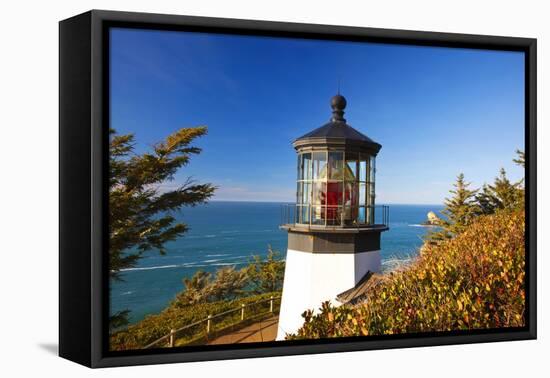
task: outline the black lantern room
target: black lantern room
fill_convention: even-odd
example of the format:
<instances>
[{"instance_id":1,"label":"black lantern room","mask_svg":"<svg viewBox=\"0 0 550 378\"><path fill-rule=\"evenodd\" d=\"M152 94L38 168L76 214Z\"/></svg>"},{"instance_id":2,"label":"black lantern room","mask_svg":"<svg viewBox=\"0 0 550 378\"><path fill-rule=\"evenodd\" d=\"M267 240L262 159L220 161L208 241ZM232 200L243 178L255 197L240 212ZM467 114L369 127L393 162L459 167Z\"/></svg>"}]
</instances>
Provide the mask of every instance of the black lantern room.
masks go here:
<instances>
[{"instance_id":1,"label":"black lantern room","mask_svg":"<svg viewBox=\"0 0 550 378\"><path fill-rule=\"evenodd\" d=\"M332 116L328 123L296 139L293 144L298 154L298 167L296 209L294 217L296 226L302 225L310 227L366 227L375 225L375 158L382 146L345 123L344 113L347 103L344 97L339 94L331 98ZM387 217L384 210L382 216Z\"/></svg>"}]
</instances>

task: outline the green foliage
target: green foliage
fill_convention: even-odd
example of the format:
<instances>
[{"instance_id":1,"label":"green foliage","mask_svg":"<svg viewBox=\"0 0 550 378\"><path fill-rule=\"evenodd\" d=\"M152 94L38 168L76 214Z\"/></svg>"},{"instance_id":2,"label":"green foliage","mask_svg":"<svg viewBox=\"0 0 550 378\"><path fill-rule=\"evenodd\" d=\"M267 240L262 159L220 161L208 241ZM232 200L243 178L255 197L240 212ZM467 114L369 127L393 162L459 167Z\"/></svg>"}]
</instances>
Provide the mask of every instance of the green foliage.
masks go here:
<instances>
[{"instance_id":1,"label":"green foliage","mask_svg":"<svg viewBox=\"0 0 550 378\"><path fill-rule=\"evenodd\" d=\"M427 239L432 243L436 243L446 239L451 238L464 231L467 226L472 223L479 212L479 208L476 202L476 197L477 190L469 189L470 183L466 182L464 178L464 174L460 173L457 177L457 180L454 185L454 189L450 191L451 197L445 199L445 207L442 212L446 218L441 221L439 229L428 234Z\"/></svg>"},{"instance_id":2,"label":"green foliage","mask_svg":"<svg viewBox=\"0 0 550 378\"><path fill-rule=\"evenodd\" d=\"M225 300L231 300L242 296L282 290L285 262L282 260L278 259L279 253L268 246L268 254L265 260L259 255L252 256L248 265L239 270L232 266L222 268L217 270L215 276L210 273L199 270L195 273L193 277L183 279L185 289L176 296L175 304L179 306L186 306L201 303Z\"/></svg>"},{"instance_id":3,"label":"green foliage","mask_svg":"<svg viewBox=\"0 0 550 378\"><path fill-rule=\"evenodd\" d=\"M522 181L513 183L507 178L505 170L501 169L498 177L496 177L493 185L484 185L481 192L477 196L480 212L482 214L491 214L497 211L505 209L519 209L524 208L524 191L522 187Z\"/></svg>"},{"instance_id":4,"label":"green foliage","mask_svg":"<svg viewBox=\"0 0 550 378\"><path fill-rule=\"evenodd\" d=\"M155 145L151 152L146 152L140 155L134 153L134 134L118 135L111 129L110 138L109 217L110 232L109 237L109 270L111 279L120 279L120 270L134 266L145 251L156 250L163 254L165 242L174 240L188 230L187 224L177 222L171 213L185 206L193 206L204 203L213 195L215 188L210 184L197 184L189 179L182 185L172 190L161 190L161 185L172 180L175 173L182 167L189 163L191 155L200 153L200 149L190 145L193 140L206 134L207 127L183 128L168 136L166 140ZM111 327L115 328L123 324L128 311L123 311L113 316Z\"/></svg>"},{"instance_id":5,"label":"green foliage","mask_svg":"<svg viewBox=\"0 0 550 378\"><path fill-rule=\"evenodd\" d=\"M225 300L231 300L236 298L244 293L243 289L247 284L249 279L246 273L246 269L237 270L232 266L228 266L217 270L214 278L210 273L205 272L198 270L191 279L185 278L183 281L185 288L182 292L177 295L176 300L177 305L184 306L201 303Z\"/></svg>"},{"instance_id":6,"label":"green foliage","mask_svg":"<svg viewBox=\"0 0 550 378\"><path fill-rule=\"evenodd\" d=\"M522 151L518 149L517 151L516 149L517 158L513 160L514 162L515 163L524 168L525 168L525 152Z\"/></svg>"},{"instance_id":7,"label":"green foliage","mask_svg":"<svg viewBox=\"0 0 550 378\"><path fill-rule=\"evenodd\" d=\"M523 179L513 184L506 176L506 172L502 167L498 177L496 177L493 184L484 184L481 189L469 189L470 183L465 182L463 173L459 174L454 185L455 189L450 191L452 197L445 199L445 207L442 212L447 218L440 221L439 228L428 233L426 240L429 244L436 244L444 240L454 237L465 230L478 215L488 215L503 210L515 210L524 209L525 205L525 191L523 187ZM525 155L521 150L516 150L518 157L512 161L525 168Z\"/></svg>"},{"instance_id":8,"label":"green foliage","mask_svg":"<svg viewBox=\"0 0 550 378\"><path fill-rule=\"evenodd\" d=\"M145 346L169 333L171 329L178 329L208 317L208 315L214 315L237 308L244 304L250 304L264 299L268 299L272 296L279 296L281 292L266 293L228 301L201 303L182 307L180 303L175 302L159 314L149 316L134 325L130 325L128 329L114 333L110 338L110 350L130 350L141 349ZM184 344L204 337L206 324L202 323L178 334L178 344ZM240 321L240 310L221 319L216 319L213 323L213 329L221 329L226 326ZM265 310L269 310L269 300L263 304Z\"/></svg>"},{"instance_id":9,"label":"green foliage","mask_svg":"<svg viewBox=\"0 0 550 378\"><path fill-rule=\"evenodd\" d=\"M109 326L111 331L125 327L129 324L128 317L128 316L130 312L129 310L124 310L116 313L110 317L109 322Z\"/></svg>"},{"instance_id":10,"label":"green foliage","mask_svg":"<svg viewBox=\"0 0 550 378\"><path fill-rule=\"evenodd\" d=\"M336 308L327 303L323 304L318 315L309 310L303 314L306 323L295 335L289 335L288 339L301 339L367 335L373 335L511 327L525 326L525 216L522 210L511 211L504 210L488 216L481 216L460 234L436 245L426 245L418 259L406 268L378 278L380 282L373 287L362 304L354 307L346 305Z\"/></svg>"},{"instance_id":11,"label":"green foliage","mask_svg":"<svg viewBox=\"0 0 550 378\"><path fill-rule=\"evenodd\" d=\"M279 258L280 254L272 249L269 245L267 259L262 260L260 256L253 256L246 270L246 272L252 292L257 293L270 292L282 290L285 266L285 262Z\"/></svg>"},{"instance_id":12,"label":"green foliage","mask_svg":"<svg viewBox=\"0 0 550 378\"><path fill-rule=\"evenodd\" d=\"M450 191L454 196L445 200L445 209L441 212L447 217L448 227L449 234L455 235L461 233L468 225L472 223L475 218L478 209L475 200L476 189L472 190L468 188L472 185L464 180L464 175L460 173L455 184L454 183L455 189Z\"/></svg>"},{"instance_id":13,"label":"green foliage","mask_svg":"<svg viewBox=\"0 0 550 378\"><path fill-rule=\"evenodd\" d=\"M203 303L208 301L209 296L210 292L211 278L211 273L206 272L199 270L190 278L184 278L183 281L185 290L177 295L177 300L183 305L190 305L198 303Z\"/></svg>"}]
</instances>

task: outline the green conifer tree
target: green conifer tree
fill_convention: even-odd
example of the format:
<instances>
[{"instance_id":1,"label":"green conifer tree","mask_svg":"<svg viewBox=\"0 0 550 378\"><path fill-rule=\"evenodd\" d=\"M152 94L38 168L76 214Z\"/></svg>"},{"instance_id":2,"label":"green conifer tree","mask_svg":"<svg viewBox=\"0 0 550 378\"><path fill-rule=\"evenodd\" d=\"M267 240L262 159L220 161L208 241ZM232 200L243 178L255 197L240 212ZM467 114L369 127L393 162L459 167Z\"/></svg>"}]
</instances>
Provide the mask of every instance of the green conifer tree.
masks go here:
<instances>
[{"instance_id":1,"label":"green conifer tree","mask_svg":"<svg viewBox=\"0 0 550 378\"><path fill-rule=\"evenodd\" d=\"M445 217L442 221L439 229L428 234L427 240L432 243L436 243L442 240L451 238L465 230L468 225L472 223L479 211L479 207L476 200L477 189L469 189L470 183L466 182L464 178L464 174L460 173L457 177L457 180L454 185L454 189L449 191L453 195L445 200L445 207L442 213Z\"/></svg>"},{"instance_id":2,"label":"green conifer tree","mask_svg":"<svg viewBox=\"0 0 550 378\"><path fill-rule=\"evenodd\" d=\"M480 215L484 215L491 214L495 212L497 208L497 202L495 198L494 194L490 186L486 184L484 184L481 189L476 196L476 199L478 203Z\"/></svg>"},{"instance_id":3,"label":"green conifer tree","mask_svg":"<svg viewBox=\"0 0 550 378\"><path fill-rule=\"evenodd\" d=\"M210 184L197 184L191 179L173 189L164 185L171 181L178 170L189 163L191 156L202 152L199 148L189 145L197 138L207 134L206 126L205 127L182 128L170 135L163 141L153 146L152 151L139 154L134 153L134 134L118 135L112 129L110 133L109 221L109 271L111 280L121 280L120 270L133 267L145 252L156 250L161 253L165 253L165 243L175 239L189 230L187 225L176 220L173 213L185 206L193 206L204 203L213 195L215 187ZM112 329L124 325L127 319L128 311L122 311L112 316L110 324Z\"/></svg>"},{"instance_id":4,"label":"green conifer tree","mask_svg":"<svg viewBox=\"0 0 550 378\"><path fill-rule=\"evenodd\" d=\"M499 175L495 179L493 185L484 185L481 192L477 196L477 200L481 214L491 214L499 210L505 209L510 210L517 209L523 207L523 200L524 192L522 188L523 180L513 183L508 179L504 168L501 168Z\"/></svg>"},{"instance_id":5,"label":"green conifer tree","mask_svg":"<svg viewBox=\"0 0 550 378\"><path fill-rule=\"evenodd\" d=\"M525 152L522 151L518 149L516 151L517 156L518 155L516 159L513 160L515 163L524 168L525 168Z\"/></svg>"}]
</instances>

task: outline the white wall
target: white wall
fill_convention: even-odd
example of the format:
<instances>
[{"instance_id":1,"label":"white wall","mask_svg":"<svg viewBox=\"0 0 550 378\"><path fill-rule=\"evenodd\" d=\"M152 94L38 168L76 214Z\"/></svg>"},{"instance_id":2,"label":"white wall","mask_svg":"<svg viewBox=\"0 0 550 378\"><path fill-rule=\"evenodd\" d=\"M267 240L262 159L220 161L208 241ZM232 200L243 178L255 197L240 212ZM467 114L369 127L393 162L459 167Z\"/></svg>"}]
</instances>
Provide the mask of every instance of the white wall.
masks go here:
<instances>
[{"instance_id":1,"label":"white wall","mask_svg":"<svg viewBox=\"0 0 550 378\"><path fill-rule=\"evenodd\" d=\"M314 253L304 252L288 249L286 259L283 295L279 320L278 340L283 340L287 333L293 333L299 329L303 323L302 313L307 309L318 310L322 302L329 301L335 305L339 304L335 299L337 295L353 287L369 271L378 272L381 266L380 257L380 251L375 251L359 253Z\"/></svg>"},{"instance_id":2,"label":"white wall","mask_svg":"<svg viewBox=\"0 0 550 378\"><path fill-rule=\"evenodd\" d=\"M0 116L1 208L2 262L0 266L0 279L2 339L0 343L0 375L6 377L29 377L53 374L57 377L211 377L288 377L305 374L312 377L343 377L361 375L384 377L524 377L542 377L550 371L548 352L550 348L549 315L550 260L545 252L550 251L548 234L550 205L545 193L549 192L550 149L542 147L550 145L548 109L549 99L550 36L548 2L533 0L464 0L456 2L429 0L356 1L350 0L265 0L206 0L196 1L174 0L131 0L29 1L2 1L0 90L2 105ZM54 356L57 340L57 226L58 216L57 107L58 21L92 8L332 24L448 32L458 32L533 37L539 38L538 132L539 142L539 276L539 341L515 342L300 356L112 369L91 371Z\"/></svg>"}]
</instances>

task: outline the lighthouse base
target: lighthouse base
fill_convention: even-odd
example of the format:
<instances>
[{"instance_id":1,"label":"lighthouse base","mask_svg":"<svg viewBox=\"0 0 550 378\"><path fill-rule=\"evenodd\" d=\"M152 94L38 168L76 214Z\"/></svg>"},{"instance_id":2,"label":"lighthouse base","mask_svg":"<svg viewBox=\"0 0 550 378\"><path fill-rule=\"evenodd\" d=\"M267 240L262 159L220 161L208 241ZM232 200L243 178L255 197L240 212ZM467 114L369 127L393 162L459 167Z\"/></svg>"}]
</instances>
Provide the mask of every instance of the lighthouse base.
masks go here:
<instances>
[{"instance_id":1,"label":"lighthouse base","mask_svg":"<svg viewBox=\"0 0 550 378\"><path fill-rule=\"evenodd\" d=\"M282 299L278 325L277 340L284 340L287 334L295 333L303 324L304 320L302 313L309 309L317 311L323 302L329 301L334 305L340 304L336 299L337 295L355 286L368 271L379 272L381 268L380 250L374 250L366 252L344 253L312 253L289 249L287 253Z\"/></svg>"}]
</instances>

